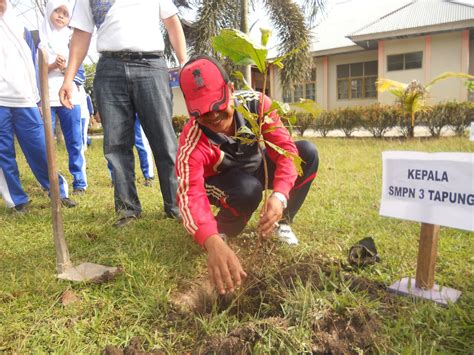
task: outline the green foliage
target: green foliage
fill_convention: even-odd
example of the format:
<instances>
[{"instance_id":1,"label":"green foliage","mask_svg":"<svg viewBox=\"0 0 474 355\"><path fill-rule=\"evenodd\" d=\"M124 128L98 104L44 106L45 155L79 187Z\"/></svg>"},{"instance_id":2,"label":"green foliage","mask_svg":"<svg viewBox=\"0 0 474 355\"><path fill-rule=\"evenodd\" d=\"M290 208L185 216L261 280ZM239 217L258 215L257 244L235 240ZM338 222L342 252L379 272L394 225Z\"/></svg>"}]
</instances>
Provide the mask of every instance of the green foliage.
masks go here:
<instances>
[{"instance_id":1,"label":"green foliage","mask_svg":"<svg viewBox=\"0 0 474 355\"><path fill-rule=\"evenodd\" d=\"M222 29L219 34L212 39L214 49L238 65L255 65L260 72L264 74L264 85L263 92L265 92L265 86L268 73L267 56L268 52L265 47L272 32L261 28L262 35L261 39L262 43L261 45L255 43L245 34L240 31L232 29ZM255 138L248 138L247 129L240 129L235 137L245 144L252 144L258 141L259 149L263 150L263 144L265 144L286 157L291 158L298 172L302 172L300 157L290 153L266 140L264 135L279 127L271 126L273 122L269 114L274 111L281 116L285 115L288 111L288 105L274 100L267 112L263 112L263 98L258 113L251 113L244 104L238 106L237 109L250 124L252 133ZM268 180L265 156L262 153L265 170L264 202L266 199L266 191L268 188ZM271 125L263 130L264 124ZM236 75L243 79L243 75Z\"/></svg>"},{"instance_id":2,"label":"green foliage","mask_svg":"<svg viewBox=\"0 0 474 355\"><path fill-rule=\"evenodd\" d=\"M232 60L236 65L255 65L261 73L266 73L266 61L268 50L263 46L254 43L247 34L245 34L238 30L232 29L222 29L219 34L219 36L214 37L212 40L213 49Z\"/></svg>"},{"instance_id":3,"label":"green foliage","mask_svg":"<svg viewBox=\"0 0 474 355\"><path fill-rule=\"evenodd\" d=\"M184 126L187 122L189 119L189 117L185 115L178 115L172 117L172 125L176 135L179 136L183 130Z\"/></svg>"},{"instance_id":4,"label":"green foliage","mask_svg":"<svg viewBox=\"0 0 474 355\"><path fill-rule=\"evenodd\" d=\"M419 118L419 121L424 123L428 128L432 137L439 137L443 128L448 124L448 118L446 114L447 112L446 106L441 104L442 105L436 105L432 107L428 110L422 113Z\"/></svg>"},{"instance_id":5,"label":"green foliage","mask_svg":"<svg viewBox=\"0 0 474 355\"><path fill-rule=\"evenodd\" d=\"M383 137L386 132L390 129L397 125L402 114L399 109L393 106L385 106L378 104L374 104L357 109L361 111L360 117L362 126L370 132L371 132L373 136L378 138Z\"/></svg>"},{"instance_id":6,"label":"green foliage","mask_svg":"<svg viewBox=\"0 0 474 355\"><path fill-rule=\"evenodd\" d=\"M333 110L323 110L319 116L317 118L314 123L314 129L322 135L320 136L326 137L329 132L337 126L335 125L336 119L336 112Z\"/></svg>"},{"instance_id":7,"label":"green foliage","mask_svg":"<svg viewBox=\"0 0 474 355\"><path fill-rule=\"evenodd\" d=\"M316 118L312 113L304 112L296 112L295 114L296 118L296 122L294 126L293 125L293 130L297 132L299 136L303 136L306 130L311 129L309 128L314 128L315 124Z\"/></svg>"},{"instance_id":8,"label":"green foliage","mask_svg":"<svg viewBox=\"0 0 474 355\"><path fill-rule=\"evenodd\" d=\"M350 137L353 132L359 127L361 126L362 121L361 117L361 113L359 109L351 107L347 107L345 108L337 109L336 112L335 124L338 128L342 130L346 136L346 137Z\"/></svg>"},{"instance_id":9,"label":"green foliage","mask_svg":"<svg viewBox=\"0 0 474 355\"><path fill-rule=\"evenodd\" d=\"M408 136L413 138L414 134L416 114L425 112L428 108L426 102L431 86L440 81L451 78L456 78L473 80L474 76L464 73L450 72L446 72L439 75L425 85L416 80L412 81L408 84L401 83L390 79L381 79L377 81L377 90L380 92L389 91L396 97L396 101L401 107L405 114L410 117L410 124L408 127Z\"/></svg>"},{"instance_id":10,"label":"green foliage","mask_svg":"<svg viewBox=\"0 0 474 355\"><path fill-rule=\"evenodd\" d=\"M96 67L96 63L92 63L94 64L84 64L86 78L85 85L85 90L91 97L94 103L95 101L93 83L95 77Z\"/></svg>"},{"instance_id":11,"label":"green foliage","mask_svg":"<svg viewBox=\"0 0 474 355\"><path fill-rule=\"evenodd\" d=\"M448 125L455 131L456 135L461 136L465 133L466 129L470 123L474 121L474 102L464 102L460 103L456 102L447 102L445 108L446 114L448 118Z\"/></svg>"}]
</instances>

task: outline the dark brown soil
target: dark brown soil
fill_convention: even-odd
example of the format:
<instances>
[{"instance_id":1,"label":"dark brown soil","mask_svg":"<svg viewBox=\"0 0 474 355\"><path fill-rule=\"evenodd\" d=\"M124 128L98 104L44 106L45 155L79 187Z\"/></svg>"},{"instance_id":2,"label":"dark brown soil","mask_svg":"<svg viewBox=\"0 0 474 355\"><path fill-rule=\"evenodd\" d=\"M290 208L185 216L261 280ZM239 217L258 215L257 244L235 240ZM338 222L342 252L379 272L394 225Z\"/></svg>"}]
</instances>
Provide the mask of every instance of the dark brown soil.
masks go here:
<instances>
[{"instance_id":1,"label":"dark brown soil","mask_svg":"<svg viewBox=\"0 0 474 355\"><path fill-rule=\"evenodd\" d=\"M243 325L231 331L227 335L209 336L193 347L192 353L250 354L258 341L261 333L268 324L277 325L284 333L295 320L285 319L281 306L288 291L294 289L296 283L310 286L316 290L329 286L323 284L322 278L329 276L339 280L330 286L336 293L341 291L338 287L347 287L354 292L366 292L370 298L383 300L391 297L385 291L385 285L346 272L341 264L317 259L308 258L283 266L269 269L278 271L271 274L262 270L247 270L248 275L244 287L232 295L220 296L215 293L207 281L197 281L190 285L182 285L186 291L175 295L175 308L174 317L207 316L224 311L241 319ZM306 351L318 354L348 354L372 350L373 335L380 323L378 319L361 306L354 309L343 309L340 314L328 310L323 314L314 314L312 345ZM249 322L249 317L254 322Z\"/></svg>"}]
</instances>

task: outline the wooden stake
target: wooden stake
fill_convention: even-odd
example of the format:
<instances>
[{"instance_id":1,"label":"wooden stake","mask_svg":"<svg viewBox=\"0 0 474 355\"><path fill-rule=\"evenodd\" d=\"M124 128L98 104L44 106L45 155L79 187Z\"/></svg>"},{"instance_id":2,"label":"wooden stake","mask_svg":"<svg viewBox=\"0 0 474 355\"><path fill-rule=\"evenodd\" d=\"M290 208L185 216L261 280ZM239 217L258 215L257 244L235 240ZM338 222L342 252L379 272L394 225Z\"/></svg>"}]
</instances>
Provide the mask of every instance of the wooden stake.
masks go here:
<instances>
[{"instance_id":1,"label":"wooden stake","mask_svg":"<svg viewBox=\"0 0 474 355\"><path fill-rule=\"evenodd\" d=\"M54 240L56 252L56 266L58 274L62 274L65 270L71 266L69 254L64 235L63 220L62 222L60 195L58 173L56 165L56 154L52 128L51 110L50 106L48 80L48 55L43 49L38 50L39 59L40 79L42 106L47 155L49 181L50 185L50 194L52 211L53 231Z\"/></svg>"},{"instance_id":2,"label":"wooden stake","mask_svg":"<svg viewBox=\"0 0 474 355\"><path fill-rule=\"evenodd\" d=\"M440 226L426 223L422 223L421 228L416 275L416 287L423 289L432 289L434 285L434 280L435 266L437 254L437 246L439 235Z\"/></svg>"}]
</instances>

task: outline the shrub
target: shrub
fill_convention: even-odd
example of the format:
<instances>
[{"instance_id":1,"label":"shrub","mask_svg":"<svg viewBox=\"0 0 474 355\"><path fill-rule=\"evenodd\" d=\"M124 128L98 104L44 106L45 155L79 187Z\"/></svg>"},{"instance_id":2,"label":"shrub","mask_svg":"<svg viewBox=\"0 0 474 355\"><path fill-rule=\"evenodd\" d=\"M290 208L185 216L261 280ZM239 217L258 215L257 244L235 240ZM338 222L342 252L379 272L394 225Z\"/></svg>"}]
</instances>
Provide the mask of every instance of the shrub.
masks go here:
<instances>
[{"instance_id":1,"label":"shrub","mask_svg":"<svg viewBox=\"0 0 474 355\"><path fill-rule=\"evenodd\" d=\"M439 137L442 129L448 122L446 111L446 104L439 104L432 107L428 110L420 114L420 119L425 123L429 130L431 135L434 137Z\"/></svg>"},{"instance_id":2,"label":"shrub","mask_svg":"<svg viewBox=\"0 0 474 355\"><path fill-rule=\"evenodd\" d=\"M178 115L172 117L172 125L176 135L179 136L181 133L185 125L189 118L185 115Z\"/></svg>"},{"instance_id":3,"label":"shrub","mask_svg":"<svg viewBox=\"0 0 474 355\"><path fill-rule=\"evenodd\" d=\"M314 127L315 119L314 115L310 113L306 112L298 112L294 115L296 115L296 123L297 124L293 125L293 129L297 132L298 135L303 136L305 131L309 129L310 128Z\"/></svg>"},{"instance_id":4,"label":"shrub","mask_svg":"<svg viewBox=\"0 0 474 355\"><path fill-rule=\"evenodd\" d=\"M397 124L400 114L400 110L393 106L383 106L379 104L375 104L362 108L361 109L361 120L362 126L370 132L373 136L378 138L382 137L389 129L393 128Z\"/></svg>"},{"instance_id":5,"label":"shrub","mask_svg":"<svg viewBox=\"0 0 474 355\"><path fill-rule=\"evenodd\" d=\"M334 126L335 116L334 111L322 111L315 120L314 123L314 129L322 135L320 136L326 137L330 130L334 128Z\"/></svg>"},{"instance_id":6,"label":"shrub","mask_svg":"<svg viewBox=\"0 0 474 355\"><path fill-rule=\"evenodd\" d=\"M460 103L454 102L448 102L444 105L446 106L447 124L454 130L455 134L459 136L463 135L466 129L470 122L474 121L474 102L464 102Z\"/></svg>"},{"instance_id":7,"label":"shrub","mask_svg":"<svg viewBox=\"0 0 474 355\"><path fill-rule=\"evenodd\" d=\"M353 132L361 125L361 112L360 108L346 107L348 108L336 109L336 116L335 121L336 127L342 130L346 136L346 137L350 137Z\"/></svg>"}]
</instances>

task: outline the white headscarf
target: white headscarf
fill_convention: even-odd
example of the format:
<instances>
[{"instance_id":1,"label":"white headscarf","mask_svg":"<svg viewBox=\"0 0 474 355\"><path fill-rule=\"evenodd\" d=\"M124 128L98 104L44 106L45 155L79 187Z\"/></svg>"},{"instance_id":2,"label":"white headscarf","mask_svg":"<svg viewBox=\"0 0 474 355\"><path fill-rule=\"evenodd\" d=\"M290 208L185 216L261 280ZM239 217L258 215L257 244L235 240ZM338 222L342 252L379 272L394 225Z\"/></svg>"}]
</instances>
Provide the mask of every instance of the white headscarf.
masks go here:
<instances>
[{"instance_id":1,"label":"white headscarf","mask_svg":"<svg viewBox=\"0 0 474 355\"><path fill-rule=\"evenodd\" d=\"M69 1L65 0L50 0L47 4L43 22L39 30L40 38L40 43L39 47L47 50L49 57L49 63L53 63L56 59L56 55L61 55L67 59L69 53L68 44L70 39L71 31L66 24L65 27L58 31L51 22L50 18L52 13L58 8L62 6L66 7L71 16L71 7Z\"/></svg>"},{"instance_id":2,"label":"white headscarf","mask_svg":"<svg viewBox=\"0 0 474 355\"><path fill-rule=\"evenodd\" d=\"M35 68L33 64L31 50L26 42L24 38L24 30L13 9L10 8L10 5L7 0L7 7L5 13L0 19L0 106L15 107L34 107L39 100L39 97L36 82Z\"/></svg>"}]
</instances>

